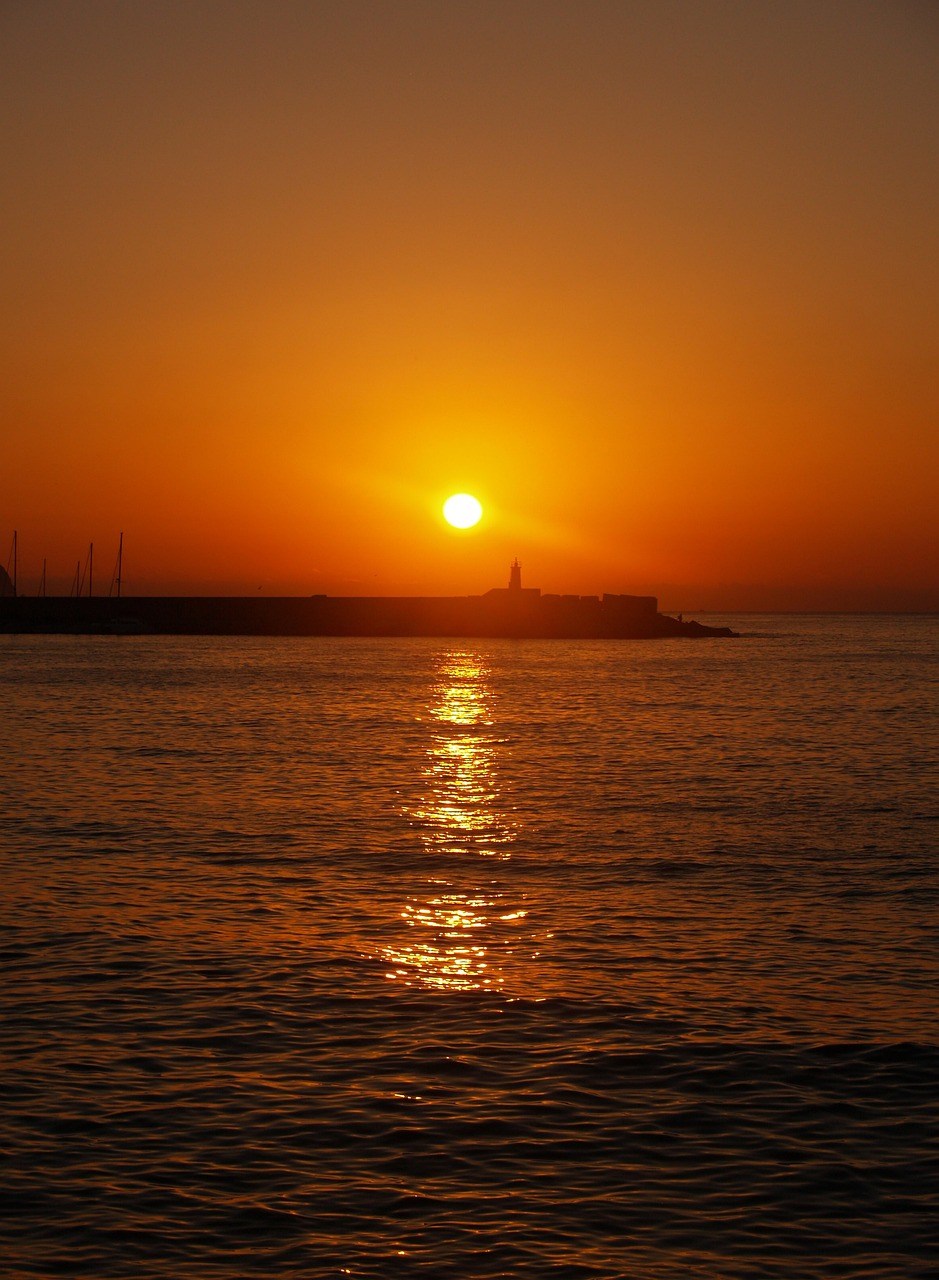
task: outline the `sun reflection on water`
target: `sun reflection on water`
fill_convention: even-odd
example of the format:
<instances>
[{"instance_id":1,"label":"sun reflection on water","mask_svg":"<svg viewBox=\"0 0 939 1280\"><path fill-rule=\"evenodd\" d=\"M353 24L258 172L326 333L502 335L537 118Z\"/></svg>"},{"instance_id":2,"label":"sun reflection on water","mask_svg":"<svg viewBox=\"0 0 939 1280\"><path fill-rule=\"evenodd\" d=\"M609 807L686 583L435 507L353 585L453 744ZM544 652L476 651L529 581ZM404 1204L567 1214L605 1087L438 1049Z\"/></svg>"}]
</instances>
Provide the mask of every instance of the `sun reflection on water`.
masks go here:
<instances>
[{"instance_id":1,"label":"sun reflection on water","mask_svg":"<svg viewBox=\"0 0 939 1280\"><path fill-rule=\"evenodd\" d=\"M431 731L421 775L425 790L418 803L405 811L426 849L435 858L434 877L426 881L420 894L409 895L400 914L406 931L399 944L383 948L383 956L392 966L387 977L442 989L480 989L500 987L504 981L501 962L512 952L516 925L527 913L507 902L505 893L493 875L493 860L507 861L516 831L497 772L500 755L508 748L497 732L495 699L489 669L480 655L461 649L442 653L427 715Z\"/></svg>"}]
</instances>

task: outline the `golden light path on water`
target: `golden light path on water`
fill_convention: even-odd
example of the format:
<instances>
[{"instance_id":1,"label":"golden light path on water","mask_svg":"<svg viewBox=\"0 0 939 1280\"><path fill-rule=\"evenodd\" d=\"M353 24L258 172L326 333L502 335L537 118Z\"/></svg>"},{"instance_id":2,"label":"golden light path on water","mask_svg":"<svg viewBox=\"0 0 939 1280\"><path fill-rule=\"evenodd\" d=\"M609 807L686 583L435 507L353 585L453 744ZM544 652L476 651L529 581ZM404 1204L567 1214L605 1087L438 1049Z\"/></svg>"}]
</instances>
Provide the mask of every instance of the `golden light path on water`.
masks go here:
<instances>
[{"instance_id":1,"label":"golden light path on water","mask_svg":"<svg viewBox=\"0 0 939 1280\"><path fill-rule=\"evenodd\" d=\"M501 791L497 769L499 752L505 749L494 724L494 696L487 666L478 654L457 650L442 654L427 713L431 731L422 773L425 790L419 803L405 812L440 871L426 882L423 894L409 897L400 913L408 935L398 944L384 948L383 955L393 966L387 977L441 989L499 988L504 980L499 963L493 959L493 931L500 932L500 954L504 931L527 914L523 909L512 910L491 879L492 859L508 860L515 830Z\"/></svg>"}]
</instances>

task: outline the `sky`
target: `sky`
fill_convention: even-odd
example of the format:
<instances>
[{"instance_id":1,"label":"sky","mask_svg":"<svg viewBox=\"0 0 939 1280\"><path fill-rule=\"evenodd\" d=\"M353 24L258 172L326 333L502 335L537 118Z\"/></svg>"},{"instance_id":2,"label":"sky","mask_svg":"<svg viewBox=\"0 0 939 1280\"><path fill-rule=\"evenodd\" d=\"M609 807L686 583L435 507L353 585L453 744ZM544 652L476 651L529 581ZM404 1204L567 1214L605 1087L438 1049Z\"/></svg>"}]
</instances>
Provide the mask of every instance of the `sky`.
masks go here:
<instances>
[{"instance_id":1,"label":"sky","mask_svg":"<svg viewBox=\"0 0 939 1280\"><path fill-rule=\"evenodd\" d=\"M94 542L96 590L106 590L123 531L125 594L468 594L506 585L512 557L521 559L524 585L555 592L651 592L667 609L939 609L939 8L930 0L317 0L81 0L4 0L0 7L0 151L6 194L0 205L0 564L17 532L19 589L36 592L45 559L48 593L65 593ZM440 515L445 497L465 490L480 499L485 515L474 531L452 531Z\"/></svg>"}]
</instances>

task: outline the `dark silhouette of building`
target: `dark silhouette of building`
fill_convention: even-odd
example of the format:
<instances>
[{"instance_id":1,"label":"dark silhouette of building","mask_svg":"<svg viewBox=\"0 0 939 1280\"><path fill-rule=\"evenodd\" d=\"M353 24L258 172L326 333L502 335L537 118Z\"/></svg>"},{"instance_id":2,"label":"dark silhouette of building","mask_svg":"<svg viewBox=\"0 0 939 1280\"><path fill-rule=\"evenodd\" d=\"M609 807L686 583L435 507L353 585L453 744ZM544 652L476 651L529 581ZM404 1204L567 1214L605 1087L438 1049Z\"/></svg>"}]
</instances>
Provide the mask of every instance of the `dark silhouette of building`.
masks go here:
<instances>
[{"instance_id":1,"label":"dark silhouette of building","mask_svg":"<svg viewBox=\"0 0 939 1280\"><path fill-rule=\"evenodd\" d=\"M509 583L507 588L493 588L488 591L483 598L488 599L501 597L509 600L536 599L541 598L541 588L523 588L521 580L521 565L516 556L511 566Z\"/></svg>"}]
</instances>

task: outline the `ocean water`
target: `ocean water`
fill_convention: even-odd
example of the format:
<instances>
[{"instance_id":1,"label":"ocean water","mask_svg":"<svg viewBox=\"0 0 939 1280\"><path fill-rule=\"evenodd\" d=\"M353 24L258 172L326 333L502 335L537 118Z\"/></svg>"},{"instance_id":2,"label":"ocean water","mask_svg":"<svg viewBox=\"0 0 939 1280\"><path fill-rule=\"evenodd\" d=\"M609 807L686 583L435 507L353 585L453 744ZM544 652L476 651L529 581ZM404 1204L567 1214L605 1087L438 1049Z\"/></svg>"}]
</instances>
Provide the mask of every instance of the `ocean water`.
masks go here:
<instances>
[{"instance_id":1,"label":"ocean water","mask_svg":"<svg viewBox=\"0 0 939 1280\"><path fill-rule=\"evenodd\" d=\"M905 1280L939 1275L939 617L729 617L739 641L556 642L142 637L0 637L2 950L0 1272L11 1280L69 1276L235 1280L239 1277L871 1278Z\"/></svg>"}]
</instances>

